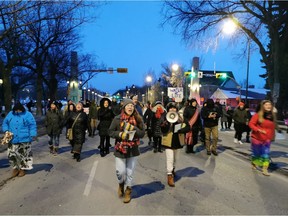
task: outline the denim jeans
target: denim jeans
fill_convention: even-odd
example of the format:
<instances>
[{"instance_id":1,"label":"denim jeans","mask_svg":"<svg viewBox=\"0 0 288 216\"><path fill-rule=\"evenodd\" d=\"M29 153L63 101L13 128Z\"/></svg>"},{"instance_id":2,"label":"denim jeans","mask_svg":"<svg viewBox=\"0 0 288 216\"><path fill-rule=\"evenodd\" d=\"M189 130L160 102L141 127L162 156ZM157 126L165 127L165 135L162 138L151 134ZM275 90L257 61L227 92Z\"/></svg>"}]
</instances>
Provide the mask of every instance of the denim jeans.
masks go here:
<instances>
[{"instance_id":1,"label":"denim jeans","mask_svg":"<svg viewBox=\"0 0 288 216\"><path fill-rule=\"evenodd\" d=\"M137 157L125 158L121 158L115 157L116 167L116 174L119 184L124 182L126 186L127 186L131 187L132 185L133 175L135 168L137 160Z\"/></svg>"},{"instance_id":2,"label":"denim jeans","mask_svg":"<svg viewBox=\"0 0 288 216\"><path fill-rule=\"evenodd\" d=\"M61 135L49 135L50 138L49 143L49 147L52 146L56 147L57 149L59 146L59 136Z\"/></svg>"}]
</instances>

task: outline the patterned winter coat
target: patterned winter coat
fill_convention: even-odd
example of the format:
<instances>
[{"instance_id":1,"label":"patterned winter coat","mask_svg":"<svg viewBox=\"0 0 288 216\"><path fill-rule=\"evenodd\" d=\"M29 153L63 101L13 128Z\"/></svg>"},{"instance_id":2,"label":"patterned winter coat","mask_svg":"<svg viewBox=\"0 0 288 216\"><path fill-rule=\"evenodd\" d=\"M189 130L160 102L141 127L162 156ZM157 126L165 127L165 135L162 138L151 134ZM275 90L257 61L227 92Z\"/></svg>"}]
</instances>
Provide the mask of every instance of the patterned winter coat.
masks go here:
<instances>
[{"instance_id":1,"label":"patterned winter coat","mask_svg":"<svg viewBox=\"0 0 288 216\"><path fill-rule=\"evenodd\" d=\"M33 115L29 111L25 111L20 113L15 113L12 111L10 111L3 121L2 127L3 131L4 132L9 131L13 133L13 138L11 141L12 144L17 144L21 143L32 142L32 138L37 136L37 128L35 120Z\"/></svg>"}]
</instances>

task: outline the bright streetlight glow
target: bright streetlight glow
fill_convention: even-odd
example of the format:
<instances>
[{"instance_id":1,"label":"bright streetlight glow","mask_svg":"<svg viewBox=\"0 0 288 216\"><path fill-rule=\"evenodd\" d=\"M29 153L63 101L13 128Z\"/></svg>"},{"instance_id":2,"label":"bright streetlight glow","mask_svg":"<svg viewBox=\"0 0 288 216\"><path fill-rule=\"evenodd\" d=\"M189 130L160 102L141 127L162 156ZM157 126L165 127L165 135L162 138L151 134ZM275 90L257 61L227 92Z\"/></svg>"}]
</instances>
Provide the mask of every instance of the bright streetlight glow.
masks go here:
<instances>
[{"instance_id":1,"label":"bright streetlight glow","mask_svg":"<svg viewBox=\"0 0 288 216\"><path fill-rule=\"evenodd\" d=\"M175 71L177 71L179 69L179 65L177 64L173 64L172 66L172 70Z\"/></svg>"},{"instance_id":2,"label":"bright streetlight glow","mask_svg":"<svg viewBox=\"0 0 288 216\"><path fill-rule=\"evenodd\" d=\"M152 83L152 77L148 75L146 78L146 82L150 83L151 81Z\"/></svg>"},{"instance_id":3,"label":"bright streetlight glow","mask_svg":"<svg viewBox=\"0 0 288 216\"><path fill-rule=\"evenodd\" d=\"M223 26L222 31L226 34L230 35L234 33L236 31L237 27L237 25L230 19L229 19L225 21Z\"/></svg>"}]
</instances>

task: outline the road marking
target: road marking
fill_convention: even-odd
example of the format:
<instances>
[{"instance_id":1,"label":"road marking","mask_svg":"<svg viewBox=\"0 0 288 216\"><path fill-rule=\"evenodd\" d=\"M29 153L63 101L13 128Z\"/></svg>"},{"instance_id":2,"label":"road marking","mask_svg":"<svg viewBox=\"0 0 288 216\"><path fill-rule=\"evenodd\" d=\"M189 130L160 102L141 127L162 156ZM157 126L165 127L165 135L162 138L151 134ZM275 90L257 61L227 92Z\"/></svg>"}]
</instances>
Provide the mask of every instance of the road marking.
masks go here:
<instances>
[{"instance_id":1,"label":"road marking","mask_svg":"<svg viewBox=\"0 0 288 216\"><path fill-rule=\"evenodd\" d=\"M85 189L83 194L86 196L88 196L91 190L93 180L96 173L96 169L98 164L98 161L95 161L92 167L88 180L86 184Z\"/></svg>"}]
</instances>

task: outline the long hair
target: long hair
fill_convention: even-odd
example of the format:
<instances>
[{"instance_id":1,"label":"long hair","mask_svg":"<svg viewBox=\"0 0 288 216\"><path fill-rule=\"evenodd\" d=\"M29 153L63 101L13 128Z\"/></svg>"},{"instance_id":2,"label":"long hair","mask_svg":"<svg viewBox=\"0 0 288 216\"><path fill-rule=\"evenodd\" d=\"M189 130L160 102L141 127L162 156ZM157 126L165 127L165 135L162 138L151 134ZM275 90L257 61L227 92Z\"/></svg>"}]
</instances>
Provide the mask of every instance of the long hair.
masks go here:
<instances>
[{"instance_id":1,"label":"long hair","mask_svg":"<svg viewBox=\"0 0 288 216\"><path fill-rule=\"evenodd\" d=\"M272 119L276 126L277 124L277 118L275 112L273 112L273 107L274 109L273 103L269 100L264 100L262 101L261 102L259 108L257 113L258 113L259 118L258 119L258 120L261 124L264 120L264 114L265 112L264 108L264 104L269 103L270 103L272 107L271 109L272 117L274 119Z\"/></svg>"}]
</instances>

